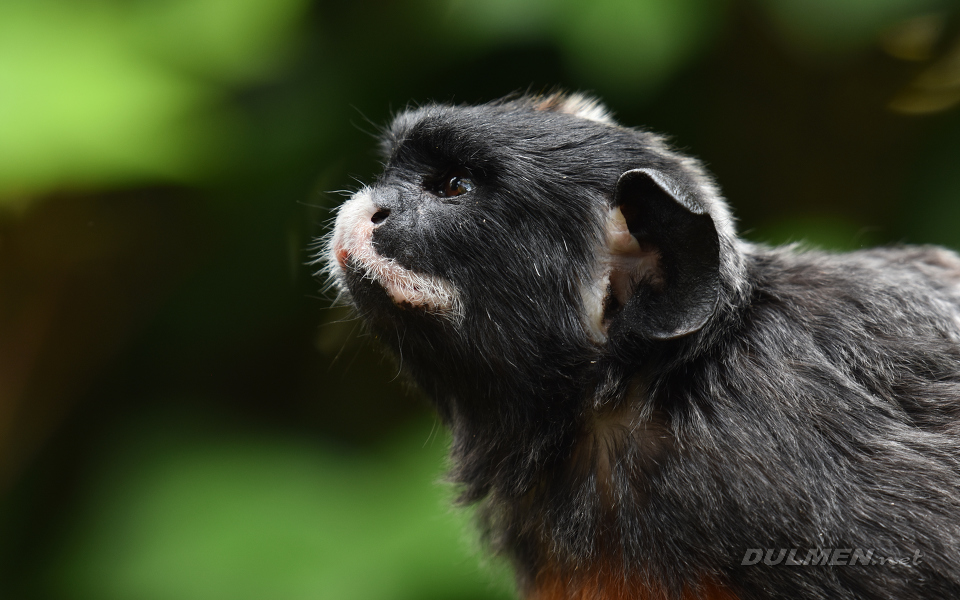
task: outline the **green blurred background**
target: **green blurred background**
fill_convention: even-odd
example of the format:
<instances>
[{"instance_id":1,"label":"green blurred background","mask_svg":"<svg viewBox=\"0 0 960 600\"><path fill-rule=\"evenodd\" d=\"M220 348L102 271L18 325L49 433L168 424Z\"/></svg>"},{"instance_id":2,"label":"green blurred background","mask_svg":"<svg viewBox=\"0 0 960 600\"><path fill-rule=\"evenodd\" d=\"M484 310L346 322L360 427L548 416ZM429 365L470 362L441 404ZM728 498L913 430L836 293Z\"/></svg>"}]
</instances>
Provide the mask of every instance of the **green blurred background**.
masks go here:
<instances>
[{"instance_id":1,"label":"green blurred background","mask_svg":"<svg viewBox=\"0 0 960 600\"><path fill-rule=\"evenodd\" d=\"M452 491L441 482L447 438L426 405L347 313L322 296L309 249L345 193L378 171L371 132L409 102L489 100L515 90L584 89L603 97L622 122L667 132L679 147L702 158L715 173L750 239L846 249L895 242L960 244L960 14L956 4L929 0L440 0L323 2L304 0L0 0L0 597L67 600L368 599L410 600L512 598L509 573L480 553L466 513L448 508Z\"/></svg>"}]
</instances>

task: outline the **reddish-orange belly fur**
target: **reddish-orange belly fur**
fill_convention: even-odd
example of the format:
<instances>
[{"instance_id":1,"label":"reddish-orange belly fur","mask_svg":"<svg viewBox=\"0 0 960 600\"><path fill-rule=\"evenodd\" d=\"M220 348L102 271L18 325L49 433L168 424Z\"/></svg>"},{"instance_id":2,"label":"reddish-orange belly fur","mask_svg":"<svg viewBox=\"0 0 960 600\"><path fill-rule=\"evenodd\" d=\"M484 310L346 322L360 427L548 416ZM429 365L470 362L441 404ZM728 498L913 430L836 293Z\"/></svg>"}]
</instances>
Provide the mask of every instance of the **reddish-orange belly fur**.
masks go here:
<instances>
[{"instance_id":1,"label":"reddish-orange belly fur","mask_svg":"<svg viewBox=\"0 0 960 600\"><path fill-rule=\"evenodd\" d=\"M624 578L621 573L596 571L565 574L550 570L540 572L533 588L524 595L524 600L737 600L737 596L724 586L712 581L704 581L694 589L685 589L680 596L668 595L666 591L646 580L642 580L638 577Z\"/></svg>"}]
</instances>

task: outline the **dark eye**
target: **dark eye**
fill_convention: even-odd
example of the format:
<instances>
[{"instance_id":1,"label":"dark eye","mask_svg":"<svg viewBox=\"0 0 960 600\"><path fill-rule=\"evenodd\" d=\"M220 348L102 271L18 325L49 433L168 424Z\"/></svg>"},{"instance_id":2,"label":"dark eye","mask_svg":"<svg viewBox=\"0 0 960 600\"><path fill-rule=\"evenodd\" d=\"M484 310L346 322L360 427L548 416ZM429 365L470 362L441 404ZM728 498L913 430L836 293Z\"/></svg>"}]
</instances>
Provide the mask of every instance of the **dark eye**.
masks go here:
<instances>
[{"instance_id":1,"label":"dark eye","mask_svg":"<svg viewBox=\"0 0 960 600\"><path fill-rule=\"evenodd\" d=\"M436 195L440 197L453 197L463 195L475 189L475 183L472 174L466 168L457 168L445 174L438 182L435 189Z\"/></svg>"}]
</instances>

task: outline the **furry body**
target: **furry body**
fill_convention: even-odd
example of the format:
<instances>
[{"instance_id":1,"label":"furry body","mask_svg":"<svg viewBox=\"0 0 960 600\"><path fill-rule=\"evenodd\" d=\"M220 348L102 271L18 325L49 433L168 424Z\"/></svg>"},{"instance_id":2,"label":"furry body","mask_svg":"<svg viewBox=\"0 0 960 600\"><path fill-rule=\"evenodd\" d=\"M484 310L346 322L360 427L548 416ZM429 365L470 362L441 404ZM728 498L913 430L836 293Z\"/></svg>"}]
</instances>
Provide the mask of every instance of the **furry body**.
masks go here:
<instances>
[{"instance_id":1,"label":"furry body","mask_svg":"<svg viewBox=\"0 0 960 600\"><path fill-rule=\"evenodd\" d=\"M481 503L481 524L493 549L513 561L523 597L535 600L645 598L960 598L960 257L940 248L910 247L832 254L751 245L737 238L725 202L697 162L670 151L656 135L615 125L600 105L580 95L514 98L472 108L433 105L401 113L385 135L386 169L378 181L345 203L323 256L338 288L428 395L453 433L452 478L462 487L462 501ZM755 549L872 549L878 556L923 558L911 565L743 565L746 550Z\"/></svg>"}]
</instances>

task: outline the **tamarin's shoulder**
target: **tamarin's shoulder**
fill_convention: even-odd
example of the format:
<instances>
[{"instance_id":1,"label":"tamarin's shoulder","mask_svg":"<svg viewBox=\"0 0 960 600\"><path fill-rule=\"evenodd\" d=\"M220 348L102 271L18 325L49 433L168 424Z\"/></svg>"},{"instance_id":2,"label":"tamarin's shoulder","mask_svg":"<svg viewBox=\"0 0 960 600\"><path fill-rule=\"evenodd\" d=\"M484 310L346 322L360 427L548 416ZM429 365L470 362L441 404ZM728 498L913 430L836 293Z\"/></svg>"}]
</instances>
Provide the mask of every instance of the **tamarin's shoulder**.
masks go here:
<instances>
[{"instance_id":1,"label":"tamarin's shoulder","mask_svg":"<svg viewBox=\"0 0 960 600\"><path fill-rule=\"evenodd\" d=\"M807 249L797 244L781 247L745 244L745 261L747 276L755 302L765 306L777 300L782 307L801 307L810 317L859 318L881 319L891 332L903 321L905 326L939 323L942 332L955 339L960 323L960 254L938 246L894 246L873 248L841 253ZM793 314L790 318L798 318L803 315Z\"/></svg>"}]
</instances>

